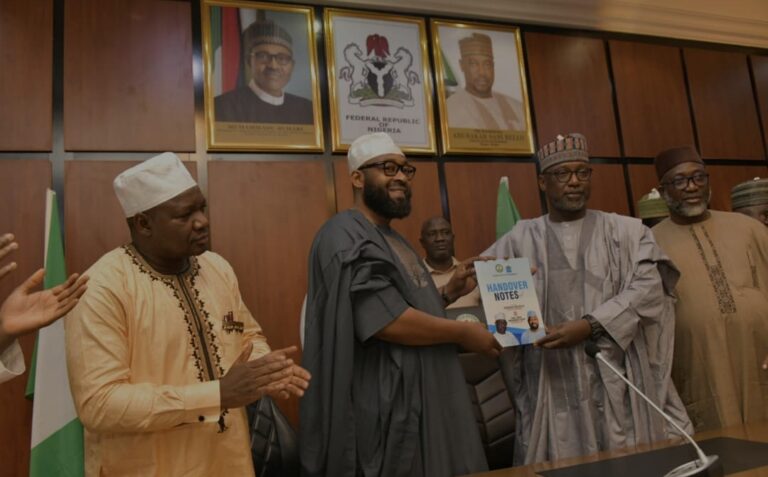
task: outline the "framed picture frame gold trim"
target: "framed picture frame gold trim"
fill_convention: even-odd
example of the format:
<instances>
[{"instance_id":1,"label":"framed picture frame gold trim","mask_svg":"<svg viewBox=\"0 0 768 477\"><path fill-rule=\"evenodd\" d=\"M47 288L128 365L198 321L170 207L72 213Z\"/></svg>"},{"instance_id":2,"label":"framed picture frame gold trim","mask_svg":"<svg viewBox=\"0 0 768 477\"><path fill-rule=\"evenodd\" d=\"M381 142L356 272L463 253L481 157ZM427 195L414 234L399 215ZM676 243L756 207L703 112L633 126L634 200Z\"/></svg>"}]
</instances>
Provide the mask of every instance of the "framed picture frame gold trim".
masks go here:
<instances>
[{"instance_id":1,"label":"framed picture frame gold trim","mask_svg":"<svg viewBox=\"0 0 768 477\"><path fill-rule=\"evenodd\" d=\"M337 36L334 30L334 21L339 18L347 18L415 25L418 29L418 50L421 57L417 67L421 77L420 82L417 86L423 91L423 116L417 119L423 123L426 139L423 144L415 145L402 144L398 139L397 134L389 130L387 126L375 127L364 132L388 132L405 153L416 154L433 155L437 154L436 136L432 98L433 93L432 78L428 57L428 50L426 28L426 23L423 18L381 13L364 12L333 8L325 8L324 13L324 25L331 120L332 152L346 152L354 138L350 137L348 141L343 138L341 113L339 102L341 98L339 79L340 68L336 63ZM412 122L401 127L413 127ZM401 129L393 127L389 129ZM382 119L393 119L386 117Z\"/></svg>"},{"instance_id":2,"label":"framed picture frame gold trim","mask_svg":"<svg viewBox=\"0 0 768 477\"><path fill-rule=\"evenodd\" d=\"M531 155L534 151L533 132L530 109L530 104L520 31L519 27L470 22L461 22L433 18L430 22L433 56L442 145L441 151L446 154L516 155ZM440 36L441 27L511 34L515 41L515 48L517 55L517 68L521 93L522 113L524 117L525 129L520 131L509 129L461 128L450 128L446 92L446 62ZM494 52L494 61L498 62L499 56Z\"/></svg>"},{"instance_id":3,"label":"framed picture frame gold trim","mask_svg":"<svg viewBox=\"0 0 768 477\"><path fill-rule=\"evenodd\" d=\"M201 2L202 16L204 97L204 102L207 150L212 151L243 151L264 152L269 151L318 152L324 151L324 141L321 98L318 77L318 64L314 8L307 6L233 0L204 0ZM212 49L211 7L227 7L288 13L303 14L306 27L306 50L309 63L309 73L312 107L313 125L299 124L244 122L215 122L213 66L214 56Z\"/></svg>"}]
</instances>

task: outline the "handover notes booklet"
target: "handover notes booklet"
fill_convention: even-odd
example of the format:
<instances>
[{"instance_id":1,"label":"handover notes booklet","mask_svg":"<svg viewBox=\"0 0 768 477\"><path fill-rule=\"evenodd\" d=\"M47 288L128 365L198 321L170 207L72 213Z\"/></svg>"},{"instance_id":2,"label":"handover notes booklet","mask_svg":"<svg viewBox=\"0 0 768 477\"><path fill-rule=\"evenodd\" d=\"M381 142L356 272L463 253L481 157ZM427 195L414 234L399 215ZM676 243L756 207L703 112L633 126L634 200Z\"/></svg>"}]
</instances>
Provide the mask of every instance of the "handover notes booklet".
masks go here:
<instances>
[{"instance_id":1,"label":"handover notes booklet","mask_svg":"<svg viewBox=\"0 0 768 477\"><path fill-rule=\"evenodd\" d=\"M533 280L530 269L530 261L526 258L516 258L474 262L479 287L487 326L501 345L507 347L531 344L545 335L544 326Z\"/></svg>"}]
</instances>

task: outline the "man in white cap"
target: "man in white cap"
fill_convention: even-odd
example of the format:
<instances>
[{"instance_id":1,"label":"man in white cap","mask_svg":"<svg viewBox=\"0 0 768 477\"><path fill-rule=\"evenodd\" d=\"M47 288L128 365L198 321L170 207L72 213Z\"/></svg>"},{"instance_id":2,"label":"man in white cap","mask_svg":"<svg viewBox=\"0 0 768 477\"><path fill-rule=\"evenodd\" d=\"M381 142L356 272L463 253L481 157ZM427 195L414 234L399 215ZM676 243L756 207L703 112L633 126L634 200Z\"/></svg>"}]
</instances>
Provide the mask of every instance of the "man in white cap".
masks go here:
<instances>
[{"instance_id":1,"label":"man in white cap","mask_svg":"<svg viewBox=\"0 0 768 477\"><path fill-rule=\"evenodd\" d=\"M627 447L672 437L659 415L609 371L584 353L584 340L594 340L603 356L667 411L686 429L693 430L679 397L669 378L674 337L674 303L671 293L678 276L677 271L655 242L650 230L637 219L587 209L591 188L591 175L586 140L581 134L568 134L544 145L537 153L541 168L537 183L546 196L549 214L535 219L520 221L483 254L501 257L527 257L537 269L534 279L547 334L532 345L508 349L502 353L502 370L516 404L517 420L514 460L518 465L590 454L603 450Z\"/></svg>"},{"instance_id":2,"label":"man in white cap","mask_svg":"<svg viewBox=\"0 0 768 477\"><path fill-rule=\"evenodd\" d=\"M475 33L459 40L460 59L459 64L465 80L465 87L452 94L446 101L448 116L448 127L456 128L523 131L527 128L522 101L493 90L495 79L495 66L491 36L481 33Z\"/></svg>"},{"instance_id":3,"label":"man in white cap","mask_svg":"<svg viewBox=\"0 0 768 477\"><path fill-rule=\"evenodd\" d=\"M133 241L106 254L90 268L91 286L65 321L67 357L70 383L78 414L85 428L86 475L167 476L254 475L244 406L266 395L285 397L289 394L302 395L310 376L286 357L291 348L271 352L259 326L242 301L234 271L223 258L209 251L209 222L205 214L206 201L197 184L175 154L164 153L123 172L114 181L114 188L126 217Z\"/></svg>"},{"instance_id":4,"label":"man in white cap","mask_svg":"<svg viewBox=\"0 0 768 477\"><path fill-rule=\"evenodd\" d=\"M472 268L462 265L448 284L438 291L414 249L389 225L393 219L406 217L410 213L411 181L417 171L385 132L359 136L348 151L348 162L355 206L332 217L317 233L310 252L304 352L304 361L315 380L300 403L300 454L303 476L418 476L441 477L477 472L488 468L457 355L457 343L470 351L498 355L498 344L489 332L476 324L445 319L444 306L476 287Z\"/></svg>"}]
</instances>

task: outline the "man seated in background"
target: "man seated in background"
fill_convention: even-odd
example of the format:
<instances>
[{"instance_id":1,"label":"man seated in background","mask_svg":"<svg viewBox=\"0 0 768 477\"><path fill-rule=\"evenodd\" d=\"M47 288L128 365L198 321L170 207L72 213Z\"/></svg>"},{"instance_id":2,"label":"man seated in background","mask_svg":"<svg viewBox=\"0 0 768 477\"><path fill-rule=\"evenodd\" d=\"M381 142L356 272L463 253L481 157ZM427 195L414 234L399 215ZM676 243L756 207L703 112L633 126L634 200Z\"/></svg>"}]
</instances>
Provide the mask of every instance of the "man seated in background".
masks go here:
<instances>
[{"instance_id":1,"label":"man seated in background","mask_svg":"<svg viewBox=\"0 0 768 477\"><path fill-rule=\"evenodd\" d=\"M757 220L768 226L768 178L761 179L757 177L749 181L744 182L733 187L731 193L732 208L733 212L744 214Z\"/></svg>"},{"instance_id":2,"label":"man seated in background","mask_svg":"<svg viewBox=\"0 0 768 477\"><path fill-rule=\"evenodd\" d=\"M254 476L246 417L243 407L265 395L286 398L291 394L301 397L308 384L309 374L286 357L292 348L271 352L259 325L243 303L236 277L230 265L220 256L209 251L209 223L205 214L206 198L175 153L164 153L124 171L114 181L114 188L127 220L132 242L103 255L89 270L91 286L65 321L67 362L71 389L79 418L85 427L86 475L197 476L223 475Z\"/></svg>"},{"instance_id":3,"label":"man seated in background","mask_svg":"<svg viewBox=\"0 0 768 477\"><path fill-rule=\"evenodd\" d=\"M450 223L443 216L437 216L426 220L422 225L420 239L420 243L426 254L424 261L424 266L430 274L435 285L438 289L442 289L452 278L458 267L470 266L473 264L459 262L454 256L454 234ZM445 308L452 308L476 306L480 304L480 295L479 290L476 286L470 293L459 298Z\"/></svg>"},{"instance_id":4,"label":"man seated in background","mask_svg":"<svg viewBox=\"0 0 768 477\"><path fill-rule=\"evenodd\" d=\"M742 214L710 210L708 206L711 195L709 177L704 162L693 147L679 147L660 152L654 160L662 194L672 215L654 227L653 232L659 244L682 273L677 286L675 341L672 377L697 431L768 419L768 377L761 368L768 349L768 229L759 222Z\"/></svg>"},{"instance_id":5,"label":"man seated in background","mask_svg":"<svg viewBox=\"0 0 768 477\"><path fill-rule=\"evenodd\" d=\"M515 442L515 464L525 464L589 454L604 450L628 447L670 437L665 421L613 374L584 353L583 342L588 339L595 341L602 355L618 369L627 374L657 404L669 411L682 427L692 429L669 377L668 351L673 345L674 318L671 291L677 277L674 267L656 244L649 229L636 219L588 209L587 204L591 190L591 175L586 140L580 133L558 137L536 152L542 170L537 181L547 200L549 214L535 219L521 221L482 254L500 257L528 257L537 271L533 278L547 332L535 345L504 349L500 364L517 409L517 432Z\"/></svg>"},{"instance_id":6,"label":"man seated in background","mask_svg":"<svg viewBox=\"0 0 768 477\"><path fill-rule=\"evenodd\" d=\"M79 298L86 290L87 277L78 278L78 274L72 274L65 283L50 289L34 292L43 282L45 271L41 268L14 290L0 305L0 384L24 373L25 365L22 351L17 340L20 336L31 333L50 324L70 311L77 303ZM4 234L0 239L0 260L19 247L12 234ZM16 261L0 267L0 279L17 268Z\"/></svg>"}]
</instances>

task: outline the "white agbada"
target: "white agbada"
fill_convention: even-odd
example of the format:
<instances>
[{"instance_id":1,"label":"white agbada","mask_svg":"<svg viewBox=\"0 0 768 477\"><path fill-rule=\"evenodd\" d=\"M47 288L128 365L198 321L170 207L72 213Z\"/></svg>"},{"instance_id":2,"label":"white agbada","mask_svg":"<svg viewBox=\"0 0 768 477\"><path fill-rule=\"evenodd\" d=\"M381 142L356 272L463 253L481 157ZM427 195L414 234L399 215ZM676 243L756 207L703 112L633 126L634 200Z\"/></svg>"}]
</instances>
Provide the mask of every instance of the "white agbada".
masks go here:
<instances>
[{"instance_id":1,"label":"white agbada","mask_svg":"<svg viewBox=\"0 0 768 477\"><path fill-rule=\"evenodd\" d=\"M549 326L591 315L603 326L608 334L597 341L601 354L657 403L661 403L684 429L692 432L692 427L670 378L674 340L674 300L670 293L680 275L655 242L650 231L637 219L589 210L582 223L572 266L567 257L570 247L558 237L547 216L522 221L481 255L502 257L527 257L538 270L534 278L545 324ZM627 447L672 437L663 420L604 366L586 355L581 344L568 349L548 350L526 346L507 349L502 355L502 369L510 392L516 403L517 422L514 464L526 464L594 453L602 450Z\"/></svg>"}]
</instances>

